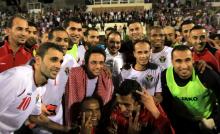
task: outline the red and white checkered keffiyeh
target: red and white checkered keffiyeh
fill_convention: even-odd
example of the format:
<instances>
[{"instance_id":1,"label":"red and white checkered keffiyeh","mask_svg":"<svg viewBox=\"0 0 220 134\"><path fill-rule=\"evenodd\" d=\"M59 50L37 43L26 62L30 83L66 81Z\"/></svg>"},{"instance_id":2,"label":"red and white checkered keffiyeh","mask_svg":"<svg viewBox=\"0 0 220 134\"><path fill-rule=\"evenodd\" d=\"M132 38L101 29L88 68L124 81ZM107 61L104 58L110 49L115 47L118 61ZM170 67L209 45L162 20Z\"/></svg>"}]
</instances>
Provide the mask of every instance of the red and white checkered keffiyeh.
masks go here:
<instances>
[{"instance_id":1,"label":"red and white checkered keffiyeh","mask_svg":"<svg viewBox=\"0 0 220 134\"><path fill-rule=\"evenodd\" d=\"M73 116L72 115L73 112L71 110L72 105L78 102L81 102L86 96L86 88L87 80L88 78L84 67L81 66L81 67L72 68L69 73L68 81L66 86L65 101L65 121L66 125L71 126ZM102 99L104 104L105 104L111 99L113 92L113 88L112 79L108 77L107 72L106 72L103 70L98 78L98 80L96 88L94 94L99 95Z\"/></svg>"}]
</instances>

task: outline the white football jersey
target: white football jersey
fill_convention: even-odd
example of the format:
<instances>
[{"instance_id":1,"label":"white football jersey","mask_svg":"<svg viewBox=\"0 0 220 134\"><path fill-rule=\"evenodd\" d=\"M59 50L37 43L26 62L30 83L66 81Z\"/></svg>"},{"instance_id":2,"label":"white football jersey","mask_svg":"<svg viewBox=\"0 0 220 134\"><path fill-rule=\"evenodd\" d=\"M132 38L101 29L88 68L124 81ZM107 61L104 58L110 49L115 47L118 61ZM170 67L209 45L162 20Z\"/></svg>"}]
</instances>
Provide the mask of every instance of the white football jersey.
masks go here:
<instances>
[{"instance_id":1,"label":"white football jersey","mask_svg":"<svg viewBox=\"0 0 220 134\"><path fill-rule=\"evenodd\" d=\"M171 53L173 48L166 46L165 46L163 50L160 52L155 53L151 53L150 62L154 63L160 66L162 70L164 70L170 66L172 65L171 58Z\"/></svg>"},{"instance_id":2,"label":"white football jersey","mask_svg":"<svg viewBox=\"0 0 220 134\"><path fill-rule=\"evenodd\" d=\"M147 68L146 70L142 71L138 71L136 70L132 67L129 69L128 70L124 69L121 71L121 82L126 79L132 79L137 81L143 88L147 89L148 93L153 96L154 96L156 92L162 92L161 81L161 68L157 66L158 65L152 63L148 63Z\"/></svg>"},{"instance_id":3,"label":"white football jersey","mask_svg":"<svg viewBox=\"0 0 220 134\"><path fill-rule=\"evenodd\" d=\"M0 133L9 133L14 131L20 128L24 122L31 114L34 115L39 115L41 112L41 101L39 95L40 90L45 87L36 87L34 79L34 72L32 66L28 65L24 65L26 66L21 66L13 68L12 68L1 73L0 74L0 128Z\"/></svg>"},{"instance_id":4,"label":"white football jersey","mask_svg":"<svg viewBox=\"0 0 220 134\"><path fill-rule=\"evenodd\" d=\"M63 120L63 110L61 102L62 101L62 97L65 91L65 86L67 82L68 76L68 69L79 66L75 60L71 55L66 54L64 57L64 60L61 66L61 68L55 80L49 79L47 84L44 86L46 86L46 90L44 92L43 91L41 97L42 99L42 103L46 105L53 104L51 105L56 105L57 107L56 111L56 115L52 116L48 116L48 118L57 123L62 124Z\"/></svg>"}]
</instances>

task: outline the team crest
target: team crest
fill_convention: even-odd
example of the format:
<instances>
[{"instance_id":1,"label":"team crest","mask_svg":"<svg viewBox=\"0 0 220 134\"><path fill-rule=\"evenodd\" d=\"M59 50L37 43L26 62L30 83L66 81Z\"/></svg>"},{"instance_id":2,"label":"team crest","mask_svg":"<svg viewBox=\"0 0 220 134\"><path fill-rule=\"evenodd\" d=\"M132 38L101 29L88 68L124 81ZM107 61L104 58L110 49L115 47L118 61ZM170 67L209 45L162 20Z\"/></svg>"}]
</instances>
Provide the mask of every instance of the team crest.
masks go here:
<instances>
[{"instance_id":1,"label":"team crest","mask_svg":"<svg viewBox=\"0 0 220 134\"><path fill-rule=\"evenodd\" d=\"M153 80L153 76L152 75L148 75L145 77L147 81L152 81Z\"/></svg>"},{"instance_id":2,"label":"team crest","mask_svg":"<svg viewBox=\"0 0 220 134\"><path fill-rule=\"evenodd\" d=\"M164 63L166 61L166 57L165 56L161 56L159 59L161 63Z\"/></svg>"}]
</instances>

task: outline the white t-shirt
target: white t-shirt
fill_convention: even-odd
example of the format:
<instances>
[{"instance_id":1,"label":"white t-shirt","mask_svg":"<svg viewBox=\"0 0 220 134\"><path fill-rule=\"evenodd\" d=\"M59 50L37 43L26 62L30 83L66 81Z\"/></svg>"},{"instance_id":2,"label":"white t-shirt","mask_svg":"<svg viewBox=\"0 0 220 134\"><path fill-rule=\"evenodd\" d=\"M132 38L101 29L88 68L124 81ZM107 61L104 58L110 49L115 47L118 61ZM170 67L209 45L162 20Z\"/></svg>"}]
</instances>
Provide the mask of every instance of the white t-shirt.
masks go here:
<instances>
[{"instance_id":1,"label":"white t-shirt","mask_svg":"<svg viewBox=\"0 0 220 134\"><path fill-rule=\"evenodd\" d=\"M9 133L14 131L21 127L24 122L31 114L34 115L39 115L41 112L41 101L39 96L40 90L45 87L36 87L34 80L34 73L31 65L26 65L25 66L21 66L13 68L12 68L1 73L0 74L0 128L0 133Z\"/></svg>"},{"instance_id":2,"label":"white t-shirt","mask_svg":"<svg viewBox=\"0 0 220 134\"><path fill-rule=\"evenodd\" d=\"M87 82L86 95L87 97L92 96L95 90L98 78L97 76L96 78L92 79L88 79Z\"/></svg>"},{"instance_id":3,"label":"white t-shirt","mask_svg":"<svg viewBox=\"0 0 220 134\"><path fill-rule=\"evenodd\" d=\"M160 66L162 70L164 70L170 66L172 65L171 58L171 53L173 48L166 46L165 46L163 50L160 52L155 53L151 53L150 62L154 63Z\"/></svg>"},{"instance_id":4,"label":"white t-shirt","mask_svg":"<svg viewBox=\"0 0 220 134\"><path fill-rule=\"evenodd\" d=\"M129 69L128 70L122 69L121 74L122 81L126 79L132 79L137 81L143 88L147 89L148 93L153 96L154 96L156 92L162 92L161 81L161 68L157 66L158 65L152 63L148 63L148 68L144 71L138 71L136 70L132 67Z\"/></svg>"},{"instance_id":5,"label":"white t-shirt","mask_svg":"<svg viewBox=\"0 0 220 134\"><path fill-rule=\"evenodd\" d=\"M106 60L105 62L110 69L112 73L113 76L118 76L120 73L123 66L123 59L122 54L118 52L118 54L114 56L113 56L110 54L108 49L105 50L106 54Z\"/></svg>"},{"instance_id":6,"label":"white t-shirt","mask_svg":"<svg viewBox=\"0 0 220 134\"><path fill-rule=\"evenodd\" d=\"M55 80L49 79L47 84L46 85L46 90L42 92L42 96L41 94L42 99L42 103L46 105L53 104L51 105L56 105L57 107L56 111L56 115L52 116L48 116L48 118L57 123L62 124L63 122L63 110L61 100L62 102L62 97L65 91L65 86L67 82L68 76L67 71L72 67L77 67L78 65L76 61L71 55L67 54L64 56L64 60L61 66L61 68Z\"/></svg>"}]
</instances>

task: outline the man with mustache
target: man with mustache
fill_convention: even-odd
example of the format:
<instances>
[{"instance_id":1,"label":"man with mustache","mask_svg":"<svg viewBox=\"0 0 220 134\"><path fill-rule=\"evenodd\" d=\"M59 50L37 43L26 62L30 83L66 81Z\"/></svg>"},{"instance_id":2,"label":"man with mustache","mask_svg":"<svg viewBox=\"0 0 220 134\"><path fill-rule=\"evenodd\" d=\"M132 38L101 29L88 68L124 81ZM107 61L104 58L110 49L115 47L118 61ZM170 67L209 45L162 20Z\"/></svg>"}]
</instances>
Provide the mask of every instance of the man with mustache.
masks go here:
<instances>
[{"instance_id":1,"label":"man with mustache","mask_svg":"<svg viewBox=\"0 0 220 134\"><path fill-rule=\"evenodd\" d=\"M55 79L60 69L61 65L63 61L63 52L62 48L57 45L53 43L43 43L39 48L36 54L34 66L26 65L12 68L4 72L0 73L0 87L1 85L0 92L1 92L0 97L0 133L4 134L8 134L20 128L24 122L28 117L31 122L36 123L44 127L62 132L67 132L72 129L69 127L65 127L54 122L48 119L45 115L41 113L41 100L39 96L40 93L43 89L48 79Z\"/></svg>"},{"instance_id":2,"label":"man with mustache","mask_svg":"<svg viewBox=\"0 0 220 134\"><path fill-rule=\"evenodd\" d=\"M24 49L24 44L26 41L28 34L28 24L27 20L23 17L18 15L16 15L9 19L9 20L7 24L6 33L8 35L4 42L3 46L0 47L0 72L2 72L10 68L21 65L25 64L29 60L31 59L32 55L32 54Z\"/></svg>"},{"instance_id":3,"label":"man with mustache","mask_svg":"<svg viewBox=\"0 0 220 134\"><path fill-rule=\"evenodd\" d=\"M162 94L163 98L162 105L168 116L177 134L216 134L220 132L220 109L219 105L220 99L220 89L219 91L220 84L220 80L219 75L214 71L206 67L202 75L197 69L193 67L194 60L193 59L193 55L189 47L185 45L179 45L173 48L171 55L172 61L172 66L162 72L161 77L162 88L163 90Z\"/></svg>"},{"instance_id":4,"label":"man with mustache","mask_svg":"<svg viewBox=\"0 0 220 134\"><path fill-rule=\"evenodd\" d=\"M93 28L88 28L84 33L84 44L79 46L78 49L78 64L80 65L84 64L84 56L86 51L91 47L96 47L98 45L99 41L99 33L97 29L92 27Z\"/></svg>"},{"instance_id":5,"label":"man with mustache","mask_svg":"<svg viewBox=\"0 0 220 134\"><path fill-rule=\"evenodd\" d=\"M209 44L207 44L207 33L206 29L201 26L197 25L190 30L188 42L189 45L193 47L193 59L196 61L200 60L204 60L207 64L211 66L215 71L219 73L220 71L219 61L216 58L211 52L210 49L207 48Z\"/></svg>"},{"instance_id":6,"label":"man with mustache","mask_svg":"<svg viewBox=\"0 0 220 134\"><path fill-rule=\"evenodd\" d=\"M65 121L68 126L70 126L73 122L73 116L74 108L78 109L79 108L74 105L81 102L85 97L94 96L99 96L101 97L104 104L105 104L111 99L113 92L113 86L112 79L104 68L106 57L105 51L101 48L97 47L92 47L86 51L84 59L85 63L85 64L79 67L71 68L69 72L68 80L66 85L65 98Z\"/></svg>"},{"instance_id":7,"label":"man with mustache","mask_svg":"<svg viewBox=\"0 0 220 134\"><path fill-rule=\"evenodd\" d=\"M106 64L110 69L112 73L112 78L114 85L115 89L118 89L119 85L119 75L123 66L123 59L122 55L119 51L119 50L121 47L121 36L119 32L115 31L111 31L108 35L106 41L107 49L105 50L106 54Z\"/></svg>"}]
</instances>

